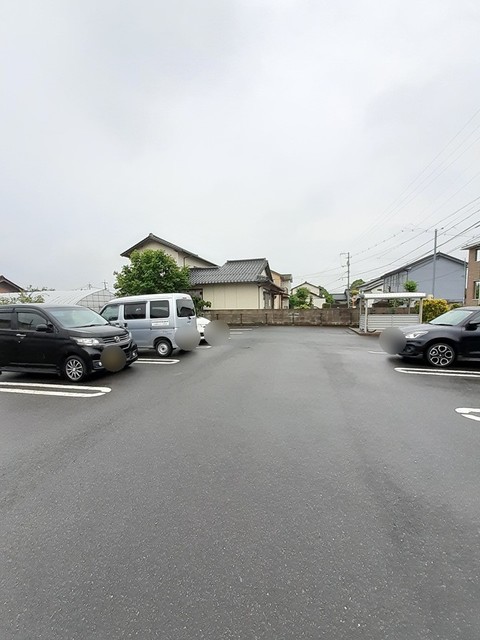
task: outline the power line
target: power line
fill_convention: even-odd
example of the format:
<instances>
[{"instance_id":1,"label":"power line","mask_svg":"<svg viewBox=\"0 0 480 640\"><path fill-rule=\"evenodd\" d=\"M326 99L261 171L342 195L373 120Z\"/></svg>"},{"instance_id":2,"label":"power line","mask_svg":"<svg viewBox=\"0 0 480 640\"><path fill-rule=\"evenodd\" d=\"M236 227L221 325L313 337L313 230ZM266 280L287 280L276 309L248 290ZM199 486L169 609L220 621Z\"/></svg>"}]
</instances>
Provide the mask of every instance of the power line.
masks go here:
<instances>
[{"instance_id":1,"label":"power line","mask_svg":"<svg viewBox=\"0 0 480 640\"><path fill-rule=\"evenodd\" d=\"M365 275L373 271L380 271L394 264L399 262L412 253L413 253L424 246L430 244L431 240L428 241L419 246L415 249L411 251L399 258L384 265L363 272ZM437 249L440 247L452 242L455 238L465 234L465 232L471 230L469 229L480 227L480 222L478 220L468 227L442 243L437 245ZM429 252L421 255L413 260L415 262L431 254ZM474 212L475 213L480 212L480 209Z\"/></svg>"},{"instance_id":2,"label":"power line","mask_svg":"<svg viewBox=\"0 0 480 640\"><path fill-rule=\"evenodd\" d=\"M410 189L422 176L436 161L444 152L461 134L475 118L480 112L480 107L474 113L460 129L447 143L440 151L426 166L407 186L380 215L358 238L361 238L375 228L382 219L390 215L392 207L398 210L398 205L394 207L399 200L401 205L402 203L401 197L410 190ZM456 148L452 153L459 149L478 128L478 125ZM413 191L413 192L418 189L419 184ZM438 170L438 167L433 171Z\"/></svg>"},{"instance_id":3,"label":"power line","mask_svg":"<svg viewBox=\"0 0 480 640\"><path fill-rule=\"evenodd\" d=\"M429 218L443 207L456 195L472 182L476 178L480 175L480 170L471 178L452 194L439 206L430 213L430 214L423 218L423 222ZM425 206L419 213L419 217L429 207Z\"/></svg>"},{"instance_id":4,"label":"power line","mask_svg":"<svg viewBox=\"0 0 480 640\"><path fill-rule=\"evenodd\" d=\"M466 208L471 206L480 200L480 195L468 203L440 219L435 224L435 228L440 224ZM420 231L419 233L412 238L408 238L404 241L396 245L397 248L411 242L430 230L434 230L433 226ZM379 252L356 261L356 264L367 261L376 257L380 257L392 249L387 248ZM444 233L452 228L457 224L460 224L480 211L477 210L465 217L454 222L454 224L444 229ZM364 253L368 250L364 250L358 254L353 254L352 258ZM386 242L390 239L399 235L398 233L381 242ZM414 232L415 228L410 231ZM416 249L411 250L415 251Z\"/></svg>"},{"instance_id":5,"label":"power line","mask_svg":"<svg viewBox=\"0 0 480 640\"><path fill-rule=\"evenodd\" d=\"M427 241L417 246L402 256L382 266L373 268L362 272L363 275L377 271L394 264L414 253L423 247L429 244L430 240ZM373 245L355 254L351 254L351 257L355 258L378 246L383 244L408 231L415 232L418 228L414 229L404 229ZM323 277L327 274L339 271L344 268L340 266L302 275L296 277L297 280L312 278ZM437 226L460 212L476 203L480 200L480 195L476 198L436 221L435 226ZM479 208L462 218L454 221L448 226L441 229L440 236L444 236L449 231L453 229L456 225L460 224L480 212ZM355 260L355 264L357 264L381 257L392 249L388 247L377 253L371 254L366 257L359 260ZM433 226L422 230L412 238L408 238L402 242L396 245L396 249L415 240L429 231L433 230ZM443 242L438 246L444 246L461 234L456 234L451 238ZM475 226L476 222L472 227L468 227L467 230ZM343 278L335 280L336 283Z\"/></svg>"},{"instance_id":6,"label":"power line","mask_svg":"<svg viewBox=\"0 0 480 640\"><path fill-rule=\"evenodd\" d=\"M443 246L447 244L457 237L461 235L464 235L466 231L468 231L473 228L477 228L480 227L480 221L476 220L478 221L475 222L471 225L448 240L444 242L437 246ZM480 211L480 208L479 210L476 212Z\"/></svg>"}]
</instances>

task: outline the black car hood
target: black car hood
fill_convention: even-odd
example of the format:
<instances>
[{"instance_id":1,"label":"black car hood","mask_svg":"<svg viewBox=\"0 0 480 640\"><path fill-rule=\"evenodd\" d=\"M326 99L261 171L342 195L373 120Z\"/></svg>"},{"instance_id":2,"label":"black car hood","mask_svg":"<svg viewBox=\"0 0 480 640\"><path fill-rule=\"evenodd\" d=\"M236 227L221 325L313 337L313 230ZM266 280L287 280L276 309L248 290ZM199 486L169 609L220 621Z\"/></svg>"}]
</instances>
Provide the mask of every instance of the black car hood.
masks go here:
<instances>
[{"instance_id":1,"label":"black car hood","mask_svg":"<svg viewBox=\"0 0 480 640\"><path fill-rule=\"evenodd\" d=\"M107 324L105 325L99 325L87 327L81 327L66 329L70 335L78 337L115 337L113 336L126 337L129 332L125 329Z\"/></svg>"},{"instance_id":2,"label":"black car hood","mask_svg":"<svg viewBox=\"0 0 480 640\"><path fill-rule=\"evenodd\" d=\"M447 330L452 328L449 324L448 326L444 325L437 325L425 323L420 324L405 326L400 328L403 334L407 334L411 333L415 331L427 331L431 333L444 333L447 328Z\"/></svg>"}]
</instances>

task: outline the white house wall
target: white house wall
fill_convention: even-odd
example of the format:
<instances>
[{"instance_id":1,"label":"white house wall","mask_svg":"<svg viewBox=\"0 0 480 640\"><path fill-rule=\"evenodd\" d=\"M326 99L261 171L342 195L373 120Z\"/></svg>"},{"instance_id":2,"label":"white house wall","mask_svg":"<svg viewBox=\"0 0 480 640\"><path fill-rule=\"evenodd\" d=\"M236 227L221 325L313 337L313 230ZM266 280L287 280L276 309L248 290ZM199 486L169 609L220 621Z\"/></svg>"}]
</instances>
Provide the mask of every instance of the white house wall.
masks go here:
<instances>
[{"instance_id":1,"label":"white house wall","mask_svg":"<svg viewBox=\"0 0 480 640\"><path fill-rule=\"evenodd\" d=\"M172 248L152 240L147 242L141 247L140 251L149 250L160 250L162 251L174 259L178 266L183 267L183 266L194 267L212 267L211 263L206 262L200 258L193 257L181 252L179 252Z\"/></svg>"},{"instance_id":2,"label":"white house wall","mask_svg":"<svg viewBox=\"0 0 480 640\"><path fill-rule=\"evenodd\" d=\"M320 294L320 291L318 286L312 285L308 283L299 285L292 287L291 292L296 293L300 287L301 288L308 289L309 292L317 296L317 298Z\"/></svg>"},{"instance_id":3,"label":"white house wall","mask_svg":"<svg viewBox=\"0 0 480 640\"><path fill-rule=\"evenodd\" d=\"M263 295L263 290L256 285L252 284L217 284L213 285L203 285L203 299L212 303L212 309L255 309L264 308Z\"/></svg>"}]
</instances>

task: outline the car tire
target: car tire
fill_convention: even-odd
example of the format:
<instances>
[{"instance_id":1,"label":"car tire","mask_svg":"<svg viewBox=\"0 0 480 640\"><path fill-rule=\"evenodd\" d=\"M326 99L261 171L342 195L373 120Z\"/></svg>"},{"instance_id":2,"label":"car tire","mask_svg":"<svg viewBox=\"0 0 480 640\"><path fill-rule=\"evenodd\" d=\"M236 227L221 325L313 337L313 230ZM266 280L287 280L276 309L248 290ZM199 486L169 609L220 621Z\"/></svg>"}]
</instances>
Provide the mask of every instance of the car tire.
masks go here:
<instances>
[{"instance_id":1,"label":"car tire","mask_svg":"<svg viewBox=\"0 0 480 640\"><path fill-rule=\"evenodd\" d=\"M85 379L88 373L87 366L84 360L80 357L76 355L69 355L64 361L62 367L62 375L67 381L75 383L79 383Z\"/></svg>"},{"instance_id":2,"label":"car tire","mask_svg":"<svg viewBox=\"0 0 480 640\"><path fill-rule=\"evenodd\" d=\"M425 353L425 360L430 365L437 368L446 368L454 364L457 357L457 353L454 347L449 343L440 341L429 345Z\"/></svg>"},{"instance_id":3,"label":"car tire","mask_svg":"<svg viewBox=\"0 0 480 640\"><path fill-rule=\"evenodd\" d=\"M171 343L166 339L160 339L155 343L155 347L157 354L161 357L165 358L170 356L173 350Z\"/></svg>"}]
</instances>

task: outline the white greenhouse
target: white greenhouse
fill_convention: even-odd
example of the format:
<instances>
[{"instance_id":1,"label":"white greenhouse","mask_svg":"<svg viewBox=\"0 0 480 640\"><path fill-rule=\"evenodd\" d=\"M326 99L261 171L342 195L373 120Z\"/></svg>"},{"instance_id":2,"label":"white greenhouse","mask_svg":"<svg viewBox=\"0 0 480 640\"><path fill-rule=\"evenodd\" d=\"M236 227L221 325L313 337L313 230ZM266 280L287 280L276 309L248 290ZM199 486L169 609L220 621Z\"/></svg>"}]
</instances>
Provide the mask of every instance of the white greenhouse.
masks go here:
<instances>
[{"instance_id":1,"label":"white greenhouse","mask_svg":"<svg viewBox=\"0 0 480 640\"><path fill-rule=\"evenodd\" d=\"M59 305L78 305L88 307L98 312L103 306L115 297L115 294L106 289L87 289L64 291L52 290L54 291L38 291L28 292L28 295L33 297L42 296L45 303ZM17 301L19 293L5 293L0 295L0 298L6 300Z\"/></svg>"}]
</instances>

